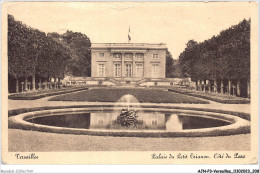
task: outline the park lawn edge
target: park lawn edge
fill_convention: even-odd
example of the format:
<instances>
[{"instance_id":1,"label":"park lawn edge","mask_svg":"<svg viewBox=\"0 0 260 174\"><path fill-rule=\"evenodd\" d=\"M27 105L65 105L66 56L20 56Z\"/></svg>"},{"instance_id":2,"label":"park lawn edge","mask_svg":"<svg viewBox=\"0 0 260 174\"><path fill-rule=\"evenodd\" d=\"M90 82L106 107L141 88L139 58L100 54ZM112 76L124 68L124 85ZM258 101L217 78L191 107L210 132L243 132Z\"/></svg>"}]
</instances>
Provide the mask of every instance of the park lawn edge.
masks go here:
<instances>
[{"instance_id":1,"label":"park lawn edge","mask_svg":"<svg viewBox=\"0 0 260 174\"><path fill-rule=\"evenodd\" d=\"M206 96L198 94L193 93L189 93L176 90L172 89L168 89L168 91L181 94L191 96L200 98L210 100L221 103L228 104L246 104L250 103L250 100L248 99L237 99L239 100L231 99L222 99L216 98L213 96Z\"/></svg>"},{"instance_id":2,"label":"park lawn edge","mask_svg":"<svg viewBox=\"0 0 260 174\"><path fill-rule=\"evenodd\" d=\"M34 100L50 96L64 94L80 91L87 90L88 88L89 87L85 87L83 88L75 89L65 90L57 91L55 92L51 91L41 94L37 94L29 96L25 96L23 95L27 95L23 93L20 97L19 94L15 94L11 95L8 96L8 99L15 100ZM29 95L31 94L29 93L28 93Z\"/></svg>"}]
</instances>

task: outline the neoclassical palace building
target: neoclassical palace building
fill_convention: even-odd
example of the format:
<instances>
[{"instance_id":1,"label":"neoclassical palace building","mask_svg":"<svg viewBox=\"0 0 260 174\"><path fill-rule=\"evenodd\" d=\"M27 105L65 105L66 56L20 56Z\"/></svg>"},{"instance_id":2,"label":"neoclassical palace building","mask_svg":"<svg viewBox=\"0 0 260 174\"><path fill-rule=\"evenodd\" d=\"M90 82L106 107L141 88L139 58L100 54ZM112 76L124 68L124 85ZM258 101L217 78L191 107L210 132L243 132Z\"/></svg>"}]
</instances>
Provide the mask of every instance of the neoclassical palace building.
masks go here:
<instances>
[{"instance_id":1,"label":"neoclassical palace building","mask_svg":"<svg viewBox=\"0 0 260 174\"><path fill-rule=\"evenodd\" d=\"M148 86L170 86L187 83L190 83L190 81L186 79L180 78L166 78L166 51L167 49L166 44L160 43L156 44L142 43L93 43L91 47L91 77L74 77L66 76L63 81L67 85L98 85L119 86L123 85Z\"/></svg>"},{"instance_id":2,"label":"neoclassical palace building","mask_svg":"<svg viewBox=\"0 0 260 174\"><path fill-rule=\"evenodd\" d=\"M141 43L94 43L91 47L92 56L91 65L91 77L112 77L116 79L122 78L131 80L132 79L155 78L165 78L166 58L166 51L167 49L166 44L161 43L157 44Z\"/></svg>"}]
</instances>

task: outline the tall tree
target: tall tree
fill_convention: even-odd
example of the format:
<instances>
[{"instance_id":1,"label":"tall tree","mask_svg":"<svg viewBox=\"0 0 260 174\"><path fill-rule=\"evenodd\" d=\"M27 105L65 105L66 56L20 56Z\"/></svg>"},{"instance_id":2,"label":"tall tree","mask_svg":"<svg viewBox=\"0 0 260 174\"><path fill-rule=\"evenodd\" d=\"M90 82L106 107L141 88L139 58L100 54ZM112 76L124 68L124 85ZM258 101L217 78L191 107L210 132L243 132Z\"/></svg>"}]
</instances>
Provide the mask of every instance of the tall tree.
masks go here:
<instances>
[{"instance_id":1,"label":"tall tree","mask_svg":"<svg viewBox=\"0 0 260 174\"><path fill-rule=\"evenodd\" d=\"M68 31L60 36L58 33L48 33L48 35L56 40L58 40L63 43L70 47L70 48L72 52L72 56L73 58L67 62L67 65L66 70L68 74L72 74L74 76L91 76L91 49L90 51L91 44L90 39L85 35L81 33L77 32Z\"/></svg>"},{"instance_id":2,"label":"tall tree","mask_svg":"<svg viewBox=\"0 0 260 174\"><path fill-rule=\"evenodd\" d=\"M172 74L174 71L174 62L173 58L171 54L167 49L166 52L166 77L169 78L173 77L173 74Z\"/></svg>"}]
</instances>

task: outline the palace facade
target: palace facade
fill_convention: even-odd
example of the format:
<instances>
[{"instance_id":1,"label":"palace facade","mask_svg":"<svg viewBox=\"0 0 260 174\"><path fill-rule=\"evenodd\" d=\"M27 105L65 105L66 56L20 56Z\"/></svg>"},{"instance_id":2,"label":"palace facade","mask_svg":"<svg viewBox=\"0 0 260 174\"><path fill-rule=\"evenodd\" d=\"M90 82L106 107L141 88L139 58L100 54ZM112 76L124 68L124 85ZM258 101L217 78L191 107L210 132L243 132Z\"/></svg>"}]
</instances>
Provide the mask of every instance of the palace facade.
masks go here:
<instances>
[{"instance_id":1,"label":"palace facade","mask_svg":"<svg viewBox=\"0 0 260 174\"><path fill-rule=\"evenodd\" d=\"M157 44L141 43L93 43L91 47L92 60L91 61L91 77L108 77L118 79L122 78L131 80L132 79L159 78L165 78L166 58L166 51L167 49L166 44L161 43Z\"/></svg>"}]
</instances>

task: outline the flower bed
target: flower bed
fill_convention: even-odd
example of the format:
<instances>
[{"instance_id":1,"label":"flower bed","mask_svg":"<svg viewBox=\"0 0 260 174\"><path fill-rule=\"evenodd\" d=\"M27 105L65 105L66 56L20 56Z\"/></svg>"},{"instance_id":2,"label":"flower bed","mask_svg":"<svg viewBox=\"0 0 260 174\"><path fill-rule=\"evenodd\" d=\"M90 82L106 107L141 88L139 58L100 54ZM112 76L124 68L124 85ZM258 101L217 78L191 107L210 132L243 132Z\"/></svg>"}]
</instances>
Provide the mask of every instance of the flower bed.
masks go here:
<instances>
[{"instance_id":1,"label":"flower bed","mask_svg":"<svg viewBox=\"0 0 260 174\"><path fill-rule=\"evenodd\" d=\"M214 101L221 103L230 104L241 104L250 103L250 99L246 98L238 97L235 96L222 94L210 92L204 92L191 90L185 89L176 88L172 88L167 90L169 91L186 95L197 97Z\"/></svg>"}]
</instances>

